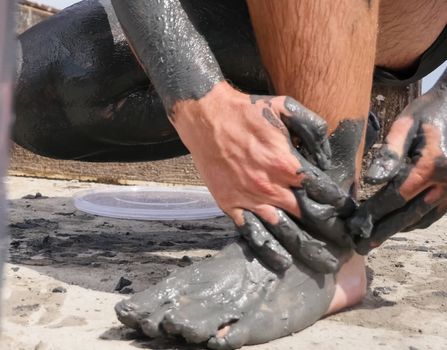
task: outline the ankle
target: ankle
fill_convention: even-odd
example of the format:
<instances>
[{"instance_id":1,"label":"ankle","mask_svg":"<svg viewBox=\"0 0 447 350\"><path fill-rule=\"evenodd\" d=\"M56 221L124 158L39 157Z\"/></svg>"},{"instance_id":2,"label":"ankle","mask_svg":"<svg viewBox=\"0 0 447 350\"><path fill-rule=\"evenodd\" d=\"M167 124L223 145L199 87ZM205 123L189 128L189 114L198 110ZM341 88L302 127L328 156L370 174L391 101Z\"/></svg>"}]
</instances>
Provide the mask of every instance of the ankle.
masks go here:
<instances>
[{"instance_id":1,"label":"ankle","mask_svg":"<svg viewBox=\"0 0 447 350\"><path fill-rule=\"evenodd\" d=\"M365 265L363 257L355 254L344 264L336 276L336 287L333 299L327 313L330 314L360 303L366 295L367 287L367 283Z\"/></svg>"}]
</instances>

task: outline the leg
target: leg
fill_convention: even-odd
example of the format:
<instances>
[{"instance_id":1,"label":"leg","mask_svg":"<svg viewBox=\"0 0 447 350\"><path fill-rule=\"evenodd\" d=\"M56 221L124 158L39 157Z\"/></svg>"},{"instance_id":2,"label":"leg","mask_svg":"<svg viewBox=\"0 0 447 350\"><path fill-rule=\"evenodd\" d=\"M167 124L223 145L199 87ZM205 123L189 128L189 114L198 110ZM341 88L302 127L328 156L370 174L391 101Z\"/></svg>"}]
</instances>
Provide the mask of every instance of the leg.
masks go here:
<instances>
[{"instance_id":1,"label":"leg","mask_svg":"<svg viewBox=\"0 0 447 350\"><path fill-rule=\"evenodd\" d=\"M131 53L109 1L84 1L38 24L19 36L19 63L16 102L17 117L14 126L13 135L15 142L36 153L56 158L98 161L132 161L166 158L187 153L174 130L165 116L163 107L149 81Z\"/></svg>"},{"instance_id":2,"label":"leg","mask_svg":"<svg viewBox=\"0 0 447 350\"><path fill-rule=\"evenodd\" d=\"M304 267L298 262L287 271L284 276L277 276L256 261L244 244L240 243L226 248L213 259L177 272L160 284L117 305L116 309L120 320L131 327L141 328L146 335L153 337L162 336L165 332L182 336L190 342L207 342L210 347L218 349L236 348L246 344L254 344L268 341L302 329L311 324L326 313L334 312L358 302L365 293L365 270L362 258L353 255L336 276L318 274ZM258 38L266 66L278 93L292 95L328 119L333 134L332 141L335 164L330 174L354 194L355 182L358 177L363 144L362 139L367 116L372 79L375 47L375 31L378 9L377 1L369 4L362 0L346 0L336 6L324 1L313 2L314 6L310 8L294 0L274 1L254 0L249 3L255 29L268 27L264 34L278 35L264 41L261 34ZM319 30L318 25L327 21L327 15L333 19L332 28L339 28L328 33ZM327 42L335 42L331 52L327 55ZM277 53L276 59L268 59L270 51ZM282 51L278 52L276 45L279 41ZM278 62L291 64L278 67ZM307 18L305 23L296 19ZM289 61L287 57L298 58ZM283 31L287 36L280 36ZM356 48L361 44L362 50Z\"/></svg>"},{"instance_id":3,"label":"leg","mask_svg":"<svg viewBox=\"0 0 447 350\"><path fill-rule=\"evenodd\" d=\"M334 179L355 194L355 185L358 181L363 151L363 129L368 114L374 64L376 29L378 18L378 1L346 0L331 4L320 1L288 1L248 0L249 6L262 57L278 94L290 94L307 107L326 118L333 136L331 145L334 152L334 167L330 172ZM331 312L359 301L365 292L365 275L363 259L359 257L354 257L342 267L337 277L337 292L331 306ZM285 54L281 56L275 44L280 42ZM261 30L268 26L269 30ZM287 57L297 58L292 60Z\"/></svg>"},{"instance_id":4,"label":"leg","mask_svg":"<svg viewBox=\"0 0 447 350\"><path fill-rule=\"evenodd\" d=\"M36 153L55 158L95 161L133 161L163 159L188 153L167 118L160 100L152 85L132 54L109 0L95 1L83 1L31 28L19 37L21 62L16 93L17 117L13 133L15 142ZM226 77L242 89L259 94L267 94L267 87L250 23L245 0L197 0L189 5L197 27L208 40ZM185 6L191 1L184 0Z\"/></svg>"},{"instance_id":5,"label":"leg","mask_svg":"<svg viewBox=\"0 0 447 350\"><path fill-rule=\"evenodd\" d=\"M9 132L12 110L13 82L13 76L15 61L12 53L14 53L14 20L15 0L7 0L0 3L0 99L0 295L2 282L3 264L6 259L9 244L6 229L6 199L3 178L6 174L8 161L9 137Z\"/></svg>"},{"instance_id":6,"label":"leg","mask_svg":"<svg viewBox=\"0 0 447 350\"><path fill-rule=\"evenodd\" d=\"M447 2L442 0L381 0L380 9L378 42L376 60L376 65L382 67L397 71L411 69L415 64L421 55L432 45L446 25L447 19Z\"/></svg>"}]
</instances>

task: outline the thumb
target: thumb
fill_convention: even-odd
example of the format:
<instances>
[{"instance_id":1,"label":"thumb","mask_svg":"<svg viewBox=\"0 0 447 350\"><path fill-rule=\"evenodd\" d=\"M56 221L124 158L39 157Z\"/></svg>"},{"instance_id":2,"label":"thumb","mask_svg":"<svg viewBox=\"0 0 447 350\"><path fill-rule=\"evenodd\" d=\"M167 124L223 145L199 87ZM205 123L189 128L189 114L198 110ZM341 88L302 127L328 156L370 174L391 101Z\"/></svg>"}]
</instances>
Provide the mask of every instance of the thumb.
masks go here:
<instances>
[{"instance_id":1,"label":"thumb","mask_svg":"<svg viewBox=\"0 0 447 350\"><path fill-rule=\"evenodd\" d=\"M416 136L418 125L417 121L411 115L405 115L398 118L393 124L382 147L380 148L378 156L373 160L365 176L365 182L372 184L381 184L389 181L398 173Z\"/></svg>"}]
</instances>

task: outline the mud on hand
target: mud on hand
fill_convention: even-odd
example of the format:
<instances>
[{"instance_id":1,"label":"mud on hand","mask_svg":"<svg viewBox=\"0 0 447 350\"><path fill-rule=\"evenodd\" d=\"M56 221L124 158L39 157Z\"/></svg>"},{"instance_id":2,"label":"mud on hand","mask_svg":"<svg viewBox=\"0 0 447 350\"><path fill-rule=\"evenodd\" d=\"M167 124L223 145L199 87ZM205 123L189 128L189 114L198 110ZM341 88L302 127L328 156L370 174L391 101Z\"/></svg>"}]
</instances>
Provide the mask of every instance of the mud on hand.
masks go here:
<instances>
[{"instance_id":1,"label":"mud on hand","mask_svg":"<svg viewBox=\"0 0 447 350\"><path fill-rule=\"evenodd\" d=\"M382 189L361 205L353 218L348 221L356 246L356 251L364 255L396 233L426 228L439 219L447 212L447 72L444 73L439 82L426 94L412 102L400 115L394 123L378 156L372 163L366 175L365 181L372 184L386 184Z\"/></svg>"},{"instance_id":2,"label":"mud on hand","mask_svg":"<svg viewBox=\"0 0 447 350\"><path fill-rule=\"evenodd\" d=\"M330 168L331 154L327 133L326 123L319 117L289 97L251 96L252 104L263 104L262 116L282 132L290 144L290 151L298 161L299 166L296 170L297 182L289 184L296 201L298 211L285 211L274 207L274 216L257 211L244 211L244 225L238 225L238 230L261 261L277 272L284 272L293 262L294 257L318 272L333 273L339 270L341 253L353 247L343 217L352 213L355 205L351 198L332 180L321 170ZM291 139L299 140L302 148L310 158L308 162L292 143ZM284 109L279 115L273 108L273 103L284 99ZM264 217L271 217L270 221Z\"/></svg>"}]
</instances>

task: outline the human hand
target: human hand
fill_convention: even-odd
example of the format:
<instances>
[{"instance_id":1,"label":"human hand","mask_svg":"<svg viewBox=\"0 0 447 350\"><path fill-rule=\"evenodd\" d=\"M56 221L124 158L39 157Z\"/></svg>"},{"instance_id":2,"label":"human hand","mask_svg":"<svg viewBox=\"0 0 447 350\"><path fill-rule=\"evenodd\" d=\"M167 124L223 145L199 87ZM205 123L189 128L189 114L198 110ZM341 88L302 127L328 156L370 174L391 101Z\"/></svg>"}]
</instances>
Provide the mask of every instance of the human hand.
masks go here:
<instances>
[{"instance_id":1,"label":"human hand","mask_svg":"<svg viewBox=\"0 0 447 350\"><path fill-rule=\"evenodd\" d=\"M261 96L251 96L241 93L224 82L217 85L204 97L196 101L191 100L178 102L174 107L170 117L182 140L188 148L203 179L222 210L232 218L242 235L266 264L278 271L287 269L292 262L291 254L311 264L317 269L332 272L338 268L338 260L325 242L313 238L300 229L283 211L295 218L303 228L345 249L350 243L344 222L338 215L348 215L354 208L352 199L335 184L329 177L299 154L290 140L290 134L301 143L302 149L312 156L315 162L323 169L329 167L331 154L327 134L326 122L289 97Z\"/></svg>"},{"instance_id":2,"label":"human hand","mask_svg":"<svg viewBox=\"0 0 447 350\"><path fill-rule=\"evenodd\" d=\"M423 96L412 102L400 115L392 126L378 157L372 163L365 178L366 182L373 184L380 184L388 182L382 189L361 205L349 223L350 228L356 244L356 251L361 254L366 254L372 249L378 246L397 232L425 228L429 226L443 216L447 211L447 76L445 72L443 77L433 89Z\"/></svg>"}]
</instances>

